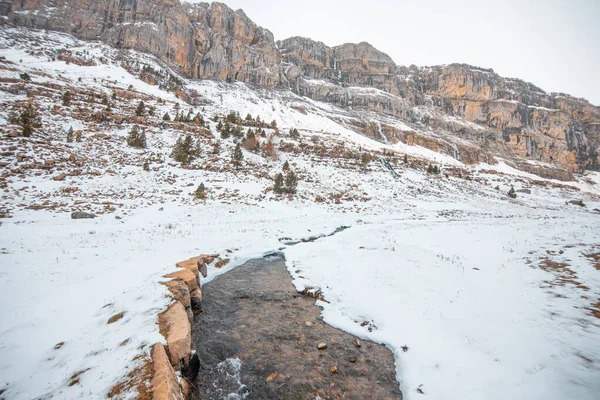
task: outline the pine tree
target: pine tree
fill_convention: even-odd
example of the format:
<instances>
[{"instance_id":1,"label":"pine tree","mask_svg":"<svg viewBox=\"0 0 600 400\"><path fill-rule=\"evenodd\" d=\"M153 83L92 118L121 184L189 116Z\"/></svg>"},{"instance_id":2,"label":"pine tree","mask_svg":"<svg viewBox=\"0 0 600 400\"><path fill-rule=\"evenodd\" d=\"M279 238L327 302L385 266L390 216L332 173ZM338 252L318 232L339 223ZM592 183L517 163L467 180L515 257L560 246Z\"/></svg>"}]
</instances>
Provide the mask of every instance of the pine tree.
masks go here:
<instances>
[{"instance_id":1,"label":"pine tree","mask_svg":"<svg viewBox=\"0 0 600 400\"><path fill-rule=\"evenodd\" d=\"M277 127L277 123L274 119L270 124L271 128L276 129Z\"/></svg>"},{"instance_id":2,"label":"pine tree","mask_svg":"<svg viewBox=\"0 0 600 400\"><path fill-rule=\"evenodd\" d=\"M286 192L291 194L295 194L297 189L297 179L295 174L293 171L289 171L286 175L285 180L285 190Z\"/></svg>"},{"instance_id":3,"label":"pine tree","mask_svg":"<svg viewBox=\"0 0 600 400\"><path fill-rule=\"evenodd\" d=\"M200 143L198 142L194 143L192 136L188 133L187 135L179 137L171 153L171 157L175 160L184 164L188 164L200 155Z\"/></svg>"},{"instance_id":4,"label":"pine tree","mask_svg":"<svg viewBox=\"0 0 600 400\"><path fill-rule=\"evenodd\" d=\"M170 116L168 112L166 112L163 116L163 121L171 121L171 120Z\"/></svg>"},{"instance_id":5,"label":"pine tree","mask_svg":"<svg viewBox=\"0 0 600 400\"><path fill-rule=\"evenodd\" d=\"M62 102L63 106L69 106L71 101L71 93L70 91L66 91L62 96Z\"/></svg>"},{"instance_id":6,"label":"pine tree","mask_svg":"<svg viewBox=\"0 0 600 400\"><path fill-rule=\"evenodd\" d=\"M66 137L67 143L72 143L73 141L74 132L72 126L71 126L67 132L67 136Z\"/></svg>"},{"instance_id":7,"label":"pine tree","mask_svg":"<svg viewBox=\"0 0 600 400\"><path fill-rule=\"evenodd\" d=\"M140 101L137 107L135 112L136 116L143 116L145 112L145 105L143 101Z\"/></svg>"},{"instance_id":8,"label":"pine tree","mask_svg":"<svg viewBox=\"0 0 600 400\"><path fill-rule=\"evenodd\" d=\"M216 127L217 131L221 132L223 128L222 120L221 122L220 119Z\"/></svg>"},{"instance_id":9,"label":"pine tree","mask_svg":"<svg viewBox=\"0 0 600 400\"><path fill-rule=\"evenodd\" d=\"M516 192L513 186L511 186L511 188L508 192L508 196L511 198L515 199L517 196Z\"/></svg>"},{"instance_id":10,"label":"pine tree","mask_svg":"<svg viewBox=\"0 0 600 400\"><path fill-rule=\"evenodd\" d=\"M31 136L36 129L42 126L41 120L37 112L32 103L29 103L25 108L20 114L12 113L9 118L9 122L20 126L22 130L21 133L22 136L27 137Z\"/></svg>"},{"instance_id":11,"label":"pine tree","mask_svg":"<svg viewBox=\"0 0 600 400\"><path fill-rule=\"evenodd\" d=\"M406 153L404 156L404 164L408 164L408 157Z\"/></svg>"},{"instance_id":12,"label":"pine tree","mask_svg":"<svg viewBox=\"0 0 600 400\"><path fill-rule=\"evenodd\" d=\"M433 166L430 164L429 164L427 169L427 173L429 174L433 173Z\"/></svg>"},{"instance_id":13,"label":"pine tree","mask_svg":"<svg viewBox=\"0 0 600 400\"><path fill-rule=\"evenodd\" d=\"M282 173L279 173L276 177L275 179L273 191L277 194L280 194L284 192L284 179Z\"/></svg>"},{"instance_id":14,"label":"pine tree","mask_svg":"<svg viewBox=\"0 0 600 400\"><path fill-rule=\"evenodd\" d=\"M282 169L285 173L286 172L290 171L289 161L288 163L287 159L283 165Z\"/></svg>"},{"instance_id":15,"label":"pine tree","mask_svg":"<svg viewBox=\"0 0 600 400\"><path fill-rule=\"evenodd\" d=\"M247 121L252 121L253 119L251 114L249 113L248 113L245 119Z\"/></svg>"},{"instance_id":16,"label":"pine tree","mask_svg":"<svg viewBox=\"0 0 600 400\"><path fill-rule=\"evenodd\" d=\"M244 158L242 150L239 143L237 143L235 148L232 154L231 161L232 163L235 167L237 169L241 166L243 159Z\"/></svg>"},{"instance_id":17,"label":"pine tree","mask_svg":"<svg viewBox=\"0 0 600 400\"><path fill-rule=\"evenodd\" d=\"M202 200L206 199L206 189L204 183L201 183L197 188L194 193L194 197L197 199L201 199Z\"/></svg>"},{"instance_id":18,"label":"pine tree","mask_svg":"<svg viewBox=\"0 0 600 400\"><path fill-rule=\"evenodd\" d=\"M223 139L227 139L230 137L231 133L231 126L227 120L221 130L221 138Z\"/></svg>"},{"instance_id":19,"label":"pine tree","mask_svg":"<svg viewBox=\"0 0 600 400\"><path fill-rule=\"evenodd\" d=\"M370 160L370 155L367 153L363 153L361 157L361 160L364 167L365 167L369 164Z\"/></svg>"},{"instance_id":20,"label":"pine tree","mask_svg":"<svg viewBox=\"0 0 600 400\"><path fill-rule=\"evenodd\" d=\"M137 148L146 148L146 136L144 131L139 129L137 125L134 125L131 130L127 138L127 144L132 147Z\"/></svg>"}]
</instances>

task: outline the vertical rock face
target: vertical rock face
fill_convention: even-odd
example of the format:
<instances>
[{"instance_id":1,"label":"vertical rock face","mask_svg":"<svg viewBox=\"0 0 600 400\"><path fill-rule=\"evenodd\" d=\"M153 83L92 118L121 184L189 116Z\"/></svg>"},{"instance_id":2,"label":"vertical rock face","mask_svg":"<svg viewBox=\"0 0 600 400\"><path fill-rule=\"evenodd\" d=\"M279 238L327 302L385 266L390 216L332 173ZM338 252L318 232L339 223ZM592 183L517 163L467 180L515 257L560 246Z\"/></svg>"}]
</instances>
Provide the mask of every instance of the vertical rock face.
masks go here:
<instances>
[{"instance_id":1,"label":"vertical rock face","mask_svg":"<svg viewBox=\"0 0 600 400\"><path fill-rule=\"evenodd\" d=\"M457 136L457 142L466 139L478 146L506 156L551 163L571 171L600 170L600 109L583 100L556 93L549 94L534 85L520 80L502 78L492 70L461 64L429 67L397 66L389 56L367 43L345 44L333 48L311 39L294 37L275 43L272 33L252 22L241 10L235 11L220 3L181 4L178 0L2 0L0 4L0 23L66 32L84 40L101 40L119 48L129 48L152 54L186 77L245 82L265 88L289 87L297 94L344 107L362 108L396 117L420 127L424 125ZM374 88L381 91L363 89Z\"/></svg>"},{"instance_id":2,"label":"vertical rock face","mask_svg":"<svg viewBox=\"0 0 600 400\"><path fill-rule=\"evenodd\" d=\"M241 10L235 11L220 3L181 4L178 0L14 0L2 10L8 23L31 28L54 30L69 33L84 40L101 40L115 46L151 53L186 77L217 79L229 81L240 81L266 87L274 87L281 84L281 59L271 33L253 23Z\"/></svg>"}]
</instances>

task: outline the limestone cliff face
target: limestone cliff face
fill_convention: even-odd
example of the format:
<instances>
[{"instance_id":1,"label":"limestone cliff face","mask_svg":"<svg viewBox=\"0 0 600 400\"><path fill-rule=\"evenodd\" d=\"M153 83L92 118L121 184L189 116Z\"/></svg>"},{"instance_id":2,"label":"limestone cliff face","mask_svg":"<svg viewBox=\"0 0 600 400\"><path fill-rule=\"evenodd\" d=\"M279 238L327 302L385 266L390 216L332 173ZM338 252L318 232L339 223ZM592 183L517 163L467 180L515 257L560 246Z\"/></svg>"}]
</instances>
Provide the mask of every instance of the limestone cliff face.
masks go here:
<instances>
[{"instance_id":1,"label":"limestone cliff face","mask_svg":"<svg viewBox=\"0 0 600 400\"><path fill-rule=\"evenodd\" d=\"M240 81L266 87L274 87L281 84L281 58L271 33L252 22L241 10L235 11L220 3L181 4L178 0L12 0L5 3L2 10L7 23L32 28L53 30L66 32L84 40L101 40L118 47L129 48L153 54L186 77L217 79L229 81Z\"/></svg>"},{"instance_id":2,"label":"limestone cliff face","mask_svg":"<svg viewBox=\"0 0 600 400\"><path fill-rule=\"evenodd\" d=\"M561 94L549 94L531 84L515 79L502 78L493 71L462 64L421 68L396 66L390 57L365 43L354 45L350 44L329 48L322 43L302 38L293 38L279 42L283 58L287 62L286 75L294 91L300 95L345 106L363 107L414 122L421 122L437 129L442 129L474 142L506 157L516 156L523 159L536 160L555 164L575 173L584 169L600 170L600 108L593 106L586 101ZM354 87L372 87L388 92L389 96L358 90ZM477 127L456 124L452 120L453 116L476 123Z\"/></svg>"},{"instance_id":3,"label":"limestone cliff face","mask_svg":"<svg viewBox=\"0 0 600 400\"><path fill-rule=\"evenodd\" d=\"M600 170L600 108L564 94L549 94L529 83L520 80L502 78L492 70L461 64L429 67L399 66L387 55L367 43L345 44L333 48L308 38L294 37L275 43L272 33L252 22L241 10L235 11L220 3L182 4L177 0L0 0L0 23L66 32L87 40L102 40L115 46L151 53L186 77L245 82L265 88L288 88L300 95L354 109L361 109L399 118L419 131L432 129L450 144L447 152L474 162L488 160L493 154L512 159L524 165L530 160L542 161L576 172L586 169ZM482 154L469 150L469 156L459 154L465 139L481 150ZM392 139L406 141L410 139L404 134L398 134ZM419 139L425 145L432 141ZM368 129L359 129L368 135Z\"/></svg>"}]
</instances>

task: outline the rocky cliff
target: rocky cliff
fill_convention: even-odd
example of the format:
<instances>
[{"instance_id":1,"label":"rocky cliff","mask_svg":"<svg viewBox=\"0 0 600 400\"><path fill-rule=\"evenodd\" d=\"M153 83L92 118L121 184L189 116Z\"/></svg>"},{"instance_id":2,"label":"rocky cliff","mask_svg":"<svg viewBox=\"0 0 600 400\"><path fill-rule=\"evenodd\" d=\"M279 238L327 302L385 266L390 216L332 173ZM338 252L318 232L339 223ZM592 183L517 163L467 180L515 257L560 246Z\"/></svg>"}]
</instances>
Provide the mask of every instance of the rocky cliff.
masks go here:
<instances>
[{"instance_id":1,"label":"rocky cliff","mask_svg":"<svg viewBox=\"0 0 600 400\"><path fill-rule=\"evenodd\" d=\"M350 44L329 48L322 43L297 37L278 42L286 68L286 76L292 87L298 94L344 106L362 107L450 133L459 138L467 139L497 155L510 158L518 157L520 166L525 166L528 159L557 165L572 172L578 172L585 169L600 170L600 109L583 100L562 94L549 94L531 84L515 79L502 78L492 70L478 68L463 64L429 67L398 67L389 57L365 43L356 45ZM371 87L387 92L390 96L357 89ZM388 140L403 140L401 135L392 135ZM475 124L460 124L457 120L469 121Z\"/></svg>"},{"instance_id":2,"label":"rocky cliff","mask_svg":"<svg viewBox=\"0 0 600 400\"><path fill-rule=\"evenodd\" d=\"M600 108L564 94L547 93L533 85L519 80L502 78L491 70L460 64L433 67L397 66L389 56L367 43L348 44L332 47L307 38L295 37L275 43L272 33L252 22L241 10L235 11L220 3L182 4L177 0L0 0L0 23L65 32L86 40L101 40L119 48L129 48L150 53L186 77L243 82L266 88L289 88L297 94L356 110L360 109L401 120L403 126L410 125L417 143L431 143L422 133L432 130L445 142L446 152L464 160L459 150L467 144L470 162L490 161L494 155L512 159L523 168L534 170L531 160L577 172L587 169L600 170ZM408 140L406 130L391 127L373 135L373 123L361 115L353 124L361 132L377 139L391 142Z\"/></svg>"},{"instance_id":3,"label":"rocky cliff","mask_svg":"<svg viewBox=\"0 0 600 400\"><path fill-rule=\"evenodd\" d=\"M271 33L252 22L241 10L235 11L220 3L182 4L177 0L20 0L16 1L4 1L0 10L3 14L5 23L31 28L54 30L69 33L84 40L101 40L115 46L151 53L183 75L192 78L203 78L245 82L265 87L274 87L281 83L280 56Z\"/></svg>"}]
</instances>

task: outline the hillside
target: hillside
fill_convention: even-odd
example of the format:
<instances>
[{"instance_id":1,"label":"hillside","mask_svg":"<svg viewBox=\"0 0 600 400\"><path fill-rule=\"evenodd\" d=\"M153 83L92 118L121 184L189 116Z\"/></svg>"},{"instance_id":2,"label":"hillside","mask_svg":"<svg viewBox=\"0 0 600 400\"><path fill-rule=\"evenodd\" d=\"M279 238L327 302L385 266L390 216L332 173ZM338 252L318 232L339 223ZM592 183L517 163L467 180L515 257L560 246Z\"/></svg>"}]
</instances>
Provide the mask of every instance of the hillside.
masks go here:
<instances>
[{"instance_id":1,"label":"hillside","mask_svg":"<svg viewBox=\"0 0 600 400\"><path fill-rule=\"evenodd\" d=\"M270 32L251 21L242 10L234 11L221 3L180 4L178 0L150 1L118 1L83 2L79 0L28 0L4 3L1 23L66 32L85 40L100 40L119 48L127 48L150 53L185 77L248 83L261 88L289 89L301 96L343 107L350 115L342 121L352 130L383 142L417 144L448 155L471 165L483 162L494 164L497 158L510 159L518 169L545 177L572 181L572 173L599 169L600 109L583 100L556 93L549 94L532 84L515 79L502 78L491 70L460 64L433 67L399 66L388 56L367 43L347 44L331 48L320 42L298 37L276 42Z\"/></svg>"},{"instance_id":2,"label":"hillside","mask_svg":"<svg viewBox=\"0 0 600 400\"><path fill-rule=\"evenodd\" d=\"M317 296L324 321L353 335L385 345L394 353L397 379L404 399L487 398L595 399L600 388L596 374L600 365L600 265L600 177L597 154L599 109L582 100L544 92L532 85L471 66L402 67L366 43L329 47L309 39L295 38L279 41L240 12L218 3L189 5L173 1L125 1L28 0L0 3L3 24L0 28L0 262L0 399L140 398L152 381L143 373L154 343L167 343L156 316L177 301L162 282L178 261L202 254L215 254L201 286L249 260L281 250L297 291ZM74 212L92 213L96 218L71 219ZM293 377L277 377L294 389ZM326 387L337 378L326 370ZM284 183L283 194L277 189L279 173Z\"/></svg>"}]
</instances>

